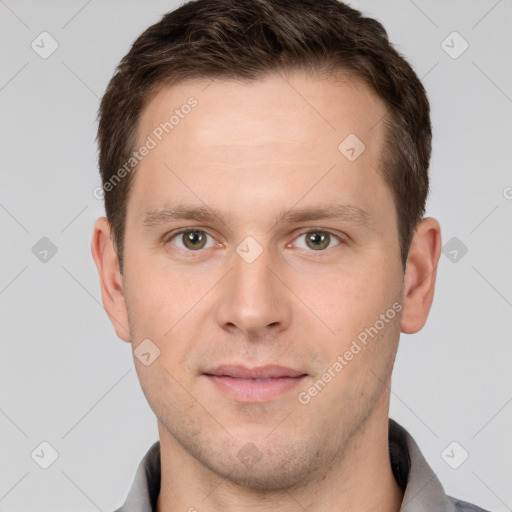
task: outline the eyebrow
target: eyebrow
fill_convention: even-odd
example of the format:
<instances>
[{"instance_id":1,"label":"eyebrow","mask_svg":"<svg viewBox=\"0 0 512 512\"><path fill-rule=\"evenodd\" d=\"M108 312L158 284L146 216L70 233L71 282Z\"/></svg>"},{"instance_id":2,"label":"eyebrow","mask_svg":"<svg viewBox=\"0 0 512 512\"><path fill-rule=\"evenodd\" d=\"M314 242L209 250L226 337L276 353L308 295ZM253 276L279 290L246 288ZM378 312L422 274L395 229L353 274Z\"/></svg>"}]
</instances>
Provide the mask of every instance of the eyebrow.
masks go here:
<instances>
[{"instance_id":1,"label":"eyebrow","mask_svg":"<svg viewBox=\"0 0 512 512\"><path fill-rule=\"evenodd\" d=\"M334 220L347 222L362 226L370 230L375 230L370 214L366 211L353 205L345 205L332 204L319 207L313 207L298 209L281 210L274 218L274 225L319 220ZM142 225L143 229L152 229L170 222L180 220L193 220L205 223L211 223L220 222L228 225L228 218L220 211L211 207L180 204L182 205L170 205L159 208L151 208L144 211Z\"/></svg>"}]
</instances>

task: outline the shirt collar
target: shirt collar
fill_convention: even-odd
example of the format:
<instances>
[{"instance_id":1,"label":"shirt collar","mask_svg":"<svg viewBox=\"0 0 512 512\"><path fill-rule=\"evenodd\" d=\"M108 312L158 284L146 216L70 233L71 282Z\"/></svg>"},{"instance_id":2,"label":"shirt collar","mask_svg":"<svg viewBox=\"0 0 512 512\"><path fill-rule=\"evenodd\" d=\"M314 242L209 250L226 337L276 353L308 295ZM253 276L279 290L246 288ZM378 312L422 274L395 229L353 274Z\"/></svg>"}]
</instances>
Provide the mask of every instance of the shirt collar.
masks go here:
<instances>
[{"instance_id":1,"label":"shirt collar","mask_svg":"<svg viewBox=\"0 0 512 512\"><path fill-rule=\"evenodd\" d=\"M411 435L401 425L389 418L389 450L393 472L397 483L405 490L400 512L417 512L431 510L436 510L446 512L455 512L456 508L453 502L445 493L441 483L428 464ZM156 441L150 448L138 466L133 483L125 502L116 512L155 512L157 500L160 490L161 473L160 458L160 442Z\"/></svg>"}]
</instances>

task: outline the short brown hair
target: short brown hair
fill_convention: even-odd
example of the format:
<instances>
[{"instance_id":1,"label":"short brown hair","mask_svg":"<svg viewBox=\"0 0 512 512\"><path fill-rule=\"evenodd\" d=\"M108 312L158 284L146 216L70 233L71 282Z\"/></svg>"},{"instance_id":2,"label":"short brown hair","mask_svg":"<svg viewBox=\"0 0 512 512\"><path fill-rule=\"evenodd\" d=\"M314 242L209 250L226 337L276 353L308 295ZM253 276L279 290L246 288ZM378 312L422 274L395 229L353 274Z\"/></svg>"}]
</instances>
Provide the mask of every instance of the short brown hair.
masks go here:
<instances>
[{"instance_id":1,"label":"short brown hair","mask_svg":"<svg viewBox=\"0 0 512 512\"><path fill-rule=\"evenodd\" d=\"M275 71L314 70L334 73L339 70L346 71L370 85L387 106L388 114L383 121L386 130L382 166L383 177L393 192L397 214L401 258L404 269L411 241L418 222L424 214L429 185L428 169L431 151L431 129L429 104L424 87L410 65L390 44L386 31L379 22L336 0L197 0L188 2L168 14L141 34L121 61L103 96L98 114L99 167L103 184L106 214L112 229L113 240L123 273L123 247L128 197L134 173L123 173L123 179L113 183L112 179L135 150L138 124L142 111L156 92L164 85L172 85L188 79L223 78L258 80Z\"/></svg>"}]
</instances>

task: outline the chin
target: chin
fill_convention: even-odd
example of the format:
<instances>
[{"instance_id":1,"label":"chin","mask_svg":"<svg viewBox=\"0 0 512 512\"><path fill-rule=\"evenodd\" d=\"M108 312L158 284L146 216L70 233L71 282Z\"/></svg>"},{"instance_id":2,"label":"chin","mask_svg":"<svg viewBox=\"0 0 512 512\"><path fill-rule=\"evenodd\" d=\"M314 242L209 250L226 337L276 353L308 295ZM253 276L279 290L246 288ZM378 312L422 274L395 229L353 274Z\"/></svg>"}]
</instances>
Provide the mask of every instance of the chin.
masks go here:
<instances>
[{"instance_id":1,"label":"chin","mask_svg":"<svg viewBox=\"0 0 512 512\"><path fill-rule=\"evenodd\" d=\"M286 442L281 438L272 444L270 440L261 439L255 442L239 443L228 442L223 448L214 452L201 450L196 452L196 458L212 472L232 483L250 490L265 491L292 490L301 487L312 480L324 469L332 454L327 455L323 452L322 445L313 448L317 443L318 439L303 440L295 439L290 439Z\"/></svg>"},{"instance_id":2,"label":"chin","mask_svg":"<svg viewBox=\"0 0 512 512\"><path fill-rule=\"evenodd\" d=\"M311 468L297 467L291 468L288 461L284 460L266 461L265 465L261 461L253 466L249 466L241 465L238 460L234 463L230 471L224 470L222 476L236 485L261 492L262 490L273 491L293 490L294 488L299 487L309 480Z\"/></svg>"}]
</instances>

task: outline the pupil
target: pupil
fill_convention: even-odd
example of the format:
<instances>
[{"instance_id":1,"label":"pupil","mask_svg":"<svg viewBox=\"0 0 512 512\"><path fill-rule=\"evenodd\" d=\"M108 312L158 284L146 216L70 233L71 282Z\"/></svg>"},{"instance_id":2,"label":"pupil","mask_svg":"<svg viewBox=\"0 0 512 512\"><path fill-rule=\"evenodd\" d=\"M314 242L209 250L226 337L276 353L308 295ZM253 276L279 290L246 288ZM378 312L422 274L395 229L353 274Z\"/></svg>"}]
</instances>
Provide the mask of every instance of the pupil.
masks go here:
<instances>
[{"instance_id":1,"label":"pupil","mask_svg":"<svg viewBox=\"0 0 512 512\"><path fill-rule=\"evenodd\" d=\"M197 231L193 231L188 233L187 237L189 244L194 245L196 245L200 243L202 238L202 235Z\"/></svg>"},{"instance_id":2,"label":"pupil","mask_svg":"<svg viewBox=\"0 0 512 512\"><path fill-rule=\"evenodd\" d=\"M309 237L310 240L314 247L314 248L318 249L319 247L322 248L326 245L325 241L329 239L328 238L326 234L322 234L317 232L316 233L312 233Z\"/></svg>"}]
</instances>

